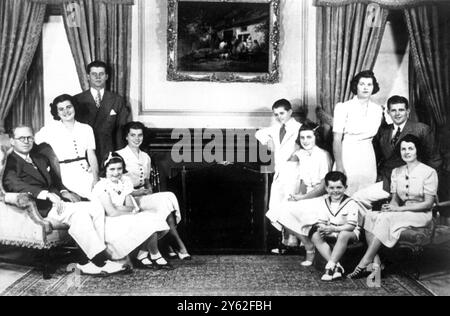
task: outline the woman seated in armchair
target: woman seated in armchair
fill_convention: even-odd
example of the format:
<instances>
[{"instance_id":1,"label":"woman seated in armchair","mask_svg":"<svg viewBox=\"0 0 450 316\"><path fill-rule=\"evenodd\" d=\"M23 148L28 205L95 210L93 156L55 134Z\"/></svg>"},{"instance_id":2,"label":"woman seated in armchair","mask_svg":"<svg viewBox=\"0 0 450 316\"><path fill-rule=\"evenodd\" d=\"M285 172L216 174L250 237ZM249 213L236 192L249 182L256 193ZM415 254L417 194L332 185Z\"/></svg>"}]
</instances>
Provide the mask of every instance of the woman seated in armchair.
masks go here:
<instances>
[{"instance_id":1,"label":"woman seated in armchair","mask_svg":"<svg viewBox=\"0 0 450 316\"><path fill-rule=\"evenodd\" d=\"M384 204L379 212L369 212L366 214L364 226L368 248L366 252L353 272L347 276L350 278L359 278L368 275L367 269L370 264L373 264L373 276L380 268L380 259L378 255L379 249L383 246L390 248L394 247L398 241L402 232L411 227L425 227L431 222L432 218L431 208L435 200L437 194L438 184L438 177L436 171L432 168L422 163L423 158L423 153L419 139L413 135L407 135L400 140L397 150L406 164L392 171L391 180L391 200L389 204Z\"/></svg>"},{"instance_id":2,"label":"woman seated in armchair","mask_svg":"<svg viewBox=\"0 0 450 316\"><path fill-rule=\"evenodd\" d=\"M170 228L169 235L175 243L176 253L169 246L169 257L178 257L183 260L190 260L191 256L177 231L176 225L181 221L181 215L179 205L176 196L170 192L165 192L153 193L150 184L151 160L148 154L140 150L144 137L145 126L140 122L129 122L124 127L124 133L127 146L116 152L123 157L126 163L128 172L127 175L132 181L134 188L132 194L141 208L144 210L156 213L166 220Z\"/></svg>"}]
</instances>

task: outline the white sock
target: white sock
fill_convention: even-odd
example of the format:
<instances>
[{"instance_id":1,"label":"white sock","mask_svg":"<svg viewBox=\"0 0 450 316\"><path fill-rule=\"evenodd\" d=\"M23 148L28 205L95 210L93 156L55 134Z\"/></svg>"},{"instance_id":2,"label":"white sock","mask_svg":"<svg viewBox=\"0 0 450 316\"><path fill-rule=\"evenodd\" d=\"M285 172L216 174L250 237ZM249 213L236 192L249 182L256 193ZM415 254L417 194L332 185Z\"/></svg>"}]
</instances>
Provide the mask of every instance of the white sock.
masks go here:
<instances>
[{"instance_id":1,"label":"white sock","mask_svg":"<svg viewBox=\"0 0 450 316\"><path fill-rule=\"evenodd\" d=\"M138 260L141 260L148 257L148 251L139 250L137 257Z\"/></svg>"},{"instance_id":2,"label":"white sock","mask_svg":"<svg viewBox=\"0 0 450 316\"><path fill-rule=\"evenodd\" d=\"M328 261L328 262L325 267L325 269L334 269L336 265L337 264L331 261Z\"/></svg>"},{"instance_id":3,"label":"white sock","mask_svg":"<svg viewBox=\"0 0 450 316\"><path fill-rule=\"evenodd\" d=\"M157 260L155 261L159 264L167 264L167 262L162 256L159 251L157 254L150 254L150 258L153 260Z\"/></svg>"}]
</instances>

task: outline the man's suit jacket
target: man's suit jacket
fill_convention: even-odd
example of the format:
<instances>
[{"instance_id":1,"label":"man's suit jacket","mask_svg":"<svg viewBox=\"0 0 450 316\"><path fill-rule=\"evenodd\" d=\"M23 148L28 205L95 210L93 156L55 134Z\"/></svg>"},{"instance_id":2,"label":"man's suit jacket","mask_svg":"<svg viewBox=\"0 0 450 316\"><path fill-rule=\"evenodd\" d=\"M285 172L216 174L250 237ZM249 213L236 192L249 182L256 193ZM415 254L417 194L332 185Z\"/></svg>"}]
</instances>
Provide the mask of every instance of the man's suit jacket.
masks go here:
<instances>
[{"instance_id":1,"label":"man's suit jacket","mask_svg":"<svg viewBox=\"0 0 450 316\"><path fill-rule=\"evenodd\" d=\"M374 147L377 157L379 175L384 177L390 184L390 178L392 170L405 164L401 157L395 150L398 145L398 143L405 135L410 134L414 135L420 139L426 159L426 160L422 162L436 169L440 168L441 160L439 154L436 149L433 135L430 128L425 124L408 120L402 130L398 141L394 144L391 143L392 137L394 130L394 125L392 124L381 126L373 141Z\"/></svg>"},{"instance_id":2,"label":"man's suit jacket","mask_svg":"<svg viewBox=\"0 0 450 316\"><path fill-rule=\"evenodd\" d=\"M76 114L76 118L79 122L89 124L93 129L95 135L96 147L96 154L100 164L108 152L114 151L123 148L125 145L122 132L122 128L128 121L130 111L124 99L119 95L109 91L105 91L102 99L100 108L97 108L93 97L89 89L75 96L74 97L77 103Z\"/></svg>"},{"instance_id":3,"label":"man's suit jacket","mask_svg":"<svg viewBox=\"0 0 450 316\"><path fill-rule=\"evenodd\" d=\"M33 167L33 165L27 162L21 157L14 152L12 152L7 159L3 179L3 184L6 191L13 192L30 193L36 200L36 202L39 212L45 218L52 207L52 203L48 200L42 200L36 199L40 192L46 190L61 197L60 190L68 190L64 186L59 178L51 167L48 158L38 153L30 153L30 156L34 163L37 169Z\"/></svg>"}]
</instances>

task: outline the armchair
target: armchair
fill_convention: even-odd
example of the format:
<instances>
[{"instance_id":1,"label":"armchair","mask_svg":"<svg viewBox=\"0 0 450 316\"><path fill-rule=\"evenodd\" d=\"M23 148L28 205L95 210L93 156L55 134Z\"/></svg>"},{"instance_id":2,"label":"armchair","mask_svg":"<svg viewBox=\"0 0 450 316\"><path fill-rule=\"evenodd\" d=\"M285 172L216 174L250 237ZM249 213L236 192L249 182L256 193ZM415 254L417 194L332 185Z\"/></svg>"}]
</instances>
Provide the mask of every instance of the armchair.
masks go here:
<instances>
[{"instance_id":1,"label":"armchair","mask_svg":"<svg viewBox=\"0 0 450 316\"><path fill-rule=\"evenodd\" d=\"M41 264L44 280L51 277L51 272L50 251L56 247L66 244L70 239L67 230L67 226L52 227L48 221L45 221L39 213L36 205L33 199L27 193L13 193L5 192L0 180L0 245L37 249L43 251L43 258ZM11 151L9 143L6 137L0 137L0 179L2 179L7 155ZM54 156L49 157L54 164L56 158L50 146L46 145L41 153ZM40 151L43 147L37 147Z\"/></svg>"}]
</instances>

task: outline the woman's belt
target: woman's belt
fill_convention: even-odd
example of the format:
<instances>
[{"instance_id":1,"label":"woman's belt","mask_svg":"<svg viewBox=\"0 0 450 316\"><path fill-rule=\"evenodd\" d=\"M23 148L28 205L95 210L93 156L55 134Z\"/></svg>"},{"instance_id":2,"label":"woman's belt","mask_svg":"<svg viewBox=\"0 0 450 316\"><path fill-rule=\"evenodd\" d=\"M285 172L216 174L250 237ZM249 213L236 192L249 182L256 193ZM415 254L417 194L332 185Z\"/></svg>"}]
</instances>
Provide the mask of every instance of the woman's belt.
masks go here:
<instances>
[{"instance_id":1,"label":"woman's belt","mask_svg":"<svg viewBox=\"0 0 450 316\"><path fill-rule=\"evenodd\" d=\"M72 159L68 159L61 161L58 162L61 164L66 164L75 162L83 160L87 160L86 157L79 157Z\"/></svg>"}]
</instances>

